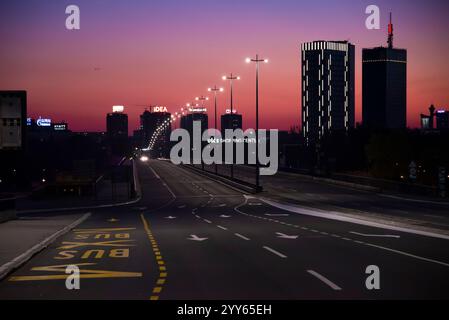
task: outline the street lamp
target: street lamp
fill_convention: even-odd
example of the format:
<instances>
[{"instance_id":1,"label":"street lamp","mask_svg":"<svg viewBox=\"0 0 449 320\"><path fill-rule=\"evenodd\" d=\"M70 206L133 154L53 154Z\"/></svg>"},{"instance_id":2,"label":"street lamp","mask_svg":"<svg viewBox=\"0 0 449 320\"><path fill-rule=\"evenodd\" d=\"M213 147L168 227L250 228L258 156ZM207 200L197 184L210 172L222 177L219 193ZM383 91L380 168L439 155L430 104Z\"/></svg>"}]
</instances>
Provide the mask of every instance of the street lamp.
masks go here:
<instances>
[{"instance_id":1,"label":"street lamp","mask_svg":"<svg viewBox=\"0 0 449 320\"><path fill-rule=\"evenodd\" d=\"M245 62L249 63L253 62L256 63L256 192L259 190L260 186L260 165L258 155L258 150L259 140L258 136L259 124L259 73L259 66L260 62L267 63L268 63L268 59L260 59L258 54L257 53L255 58L247 58Z\"/></svg>"},{"instance_id":2,"label":"street lamp","mask_svg":"<svg viewBox=\"0 0 449 320\"><path fill-rule=\"evenodd\" d=\"M236 76L232 74L231 72L229 76L223 76L222 79L226 81L227 80L231 81L230 82L230 96L231 112L231 116L233 113L233 81L236 80L240 80L240 76ZM231 164L231 179L235 178L234 177L233 165L234 159L233 160ZM233 150L234 151L234 145L232 141L231 142ZM231 119L231 125L232 123L232 117ZM233 153L233 158L234 156L234 152Z\"/></svg>"},{"instance_id":3,"label":"street lamp","mask_svg":"<svg viewBox=\"0 0 449 320\"><path fill-rule=\"evenodd\" d=\"M208 101L209 99L208 97L200 96L201 97L196 97L195 100L197 101L201 101L201 107L204 108L204 101Z\"/></svg>"},{"instance_id":4,"label":"street lamp","mask_svg":"<svg viewBox=\"0 0 449 320\"><path fill-rule=\"evenodd\" d=\"M208 88L208 91L214 93L214 104L215 108L214 123L215 121L214 129L217 130L217 92L222 92L225 90L222 88L217 88L217 87L215 84L213 88ZM216 163L215 165L215 171L216 175L218 172L218 168Z\"/></svg>"},{"instance_id":5,"label":"street lamp","mask_svg":"<svg viewBox=\"0 0 449 320\"><path fill-rule=\"evenodd\" d=\"M225 80L229 80L230 82L230 91L231 115L233 112L233 81L236 80L240 80L240 76L234 76L232 73L228 76L223 76L222 79Z\"/></svg>"}]
</instances>

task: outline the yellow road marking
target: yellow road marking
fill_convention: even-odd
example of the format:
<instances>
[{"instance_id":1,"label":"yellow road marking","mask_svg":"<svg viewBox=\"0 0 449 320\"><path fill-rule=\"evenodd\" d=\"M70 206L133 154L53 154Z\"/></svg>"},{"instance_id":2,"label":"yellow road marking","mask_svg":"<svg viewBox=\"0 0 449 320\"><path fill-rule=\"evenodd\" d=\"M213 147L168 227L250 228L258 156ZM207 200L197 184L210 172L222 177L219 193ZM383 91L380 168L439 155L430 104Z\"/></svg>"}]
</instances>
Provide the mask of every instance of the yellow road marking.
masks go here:
<instances>
[{"instance_id":1,"label":"yellow road marking","mask_svg":"<svg viewBox=\"0 0 449 320\"><path fill-rule=\"evenodd\" d=\"M69 249L81 247L86 246L103 246L120 247L124 247L135 246L128 243L130 242L134 242L134 240L110 240L112 241L91 242L63 242L61 243L65 246L62 246L57 249Z\"/></svg>"},{"instance_id":2,"label":"yellow road marking","mask_svg":"<svg viewBox=\"0 0 449 320\"><path fill-rule=\"evenodd\" d=\"M65 270L68 265L56 265L54 266L47 266L35 267L30 270L33 271L37 271L58 272L63 274L50 275L32 276L13 276L8 279L10 281L31 281L54 280L62 280L67 279L67 274L65 274ZM142 277L142 273L132 272L125 272L104 270L80 269L80 279L107 278L115 278L138 277ZM73 265L79 266L83 266L96 265L96 263L82 263Z\"/></svg>"},{"instance_id":3,"label":"yellow road marking","mask_svg":"<svg viewBox=\"0 0 449 320\"><path fill-rule=\"evenodd\" d=\"M159 271L166 271L165 263L164 262L160 251L156 241L151 231L148 223L143 214L141 214L141 218L146 232L150 241L152 248L154 254L159 267ZM152 292L153 293L150 297L150 300L159 300L159 296L161 292L166 281L167 276L167 272L163 272L159 274L159 279L157 280Z\"/></svg>"},{"instance_id":4,"label":"yellow road marking","mask_svg":"<svg viewBox=\"0 0 449 320\"><path fill-rule=\"evenodd\" d=\"M95 229L74 229L73 232L78 233L97 233L106 232L125 231L129 231L137 229L135 228L99 228Z\"/></svg>"}]
</instances>

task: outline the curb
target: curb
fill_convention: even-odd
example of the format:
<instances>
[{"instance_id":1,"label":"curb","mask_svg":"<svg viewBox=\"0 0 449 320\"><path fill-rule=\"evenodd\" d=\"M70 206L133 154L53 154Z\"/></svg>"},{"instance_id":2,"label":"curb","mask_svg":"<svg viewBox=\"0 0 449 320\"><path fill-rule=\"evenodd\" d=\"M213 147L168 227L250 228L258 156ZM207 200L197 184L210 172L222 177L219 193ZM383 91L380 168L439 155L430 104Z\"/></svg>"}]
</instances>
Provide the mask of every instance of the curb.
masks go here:
<instances>
[{"instance_id":1,"label":"curb","mask_svg":"<svg viewBox=\"0 0 449 320\"><path fill-rule=\"evenodd\" d=\"M28 261L35 255L47 247L52 243L59 237L65 234L83 222L92 215L90 213L86 213L80 218L69 225L60 230L48 237L44 240L34 246L15 258L11 261L4 264L0 267L0 280L1 280L13 271L21 266Z\"/></svg>"}]
</instances>

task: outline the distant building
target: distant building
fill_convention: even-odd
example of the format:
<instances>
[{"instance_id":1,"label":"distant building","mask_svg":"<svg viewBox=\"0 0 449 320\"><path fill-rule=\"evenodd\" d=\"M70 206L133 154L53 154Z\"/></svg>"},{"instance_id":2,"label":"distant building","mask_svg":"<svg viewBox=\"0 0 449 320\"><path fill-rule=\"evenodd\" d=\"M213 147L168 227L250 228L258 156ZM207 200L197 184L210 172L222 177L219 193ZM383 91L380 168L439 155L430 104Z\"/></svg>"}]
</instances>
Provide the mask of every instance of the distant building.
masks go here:
<instances>
[{"instance_id":1,"label":"distant building","mask_svg":"<svg viewBox=\"0 0 449 320\"><path fill-rule=\"evenodd\" d=\"M441 130L449 130L449 110L439 109L437 111L433 104L429 108L429 115L421 114L421 128L424 130L434 130L432 129Z\"/></svg>"},{"instance_id":2,"label":"distant building","mask_svg":"<svg viewBox=\"0 0 449 320\"><path fill-rule=\"evenodd\" d=\"M226 113L221 116L221 127L222 135L224 136L226 128L227 129L235 130L238 129L242 129L242 115L240 114L235 113L231 114L232 113Z\"/></svg>"},{"instance_id":3,"label":"distant building","mask_svg":"<svg viewBox=\"0 0 449 320\"><path fill-rule=\"evenodd\" d=\"M136 134L142 139L141 146L143 148L147 148L156 130L161 127L164 122L171 119L171 114L167 111L166 107L156 106L152 106L151 111L145 110L140 117L140 128L141 132ZM165 130L161 134L157 135L157 139L154 145L153 149L158 151L158 156L167 156L169 153L170 141L171 127L170 123Z\"/></svg>"},{"instance_id":4,"label":"distant building","mask_svg":"<svg viewBox=\"0 0 449 320\"><path fill-rule=\"evenodd\" d=\"M314 144L320 140L326 134L333 131L347 131L354 126L355 109L354 98L354 75L355 67L354 63L355 51L355 46L346 41L313 41L315 42L303 43L301 47L302 89L302 129L305 141L307 145Z\"/></svg>"},{"instance_id":5,"label":"distant building","mask_svg":"<svg viewBox=\"0 0 449 320\"><path fill-rule=\"evenodd\" d=\"M27 116L27 95L26 91L0 91L0 150L23 150L25 143Z\"/></svg>"},{"instance_id":6,"label":"distant building","mask_svg":"<svg viewBox=\"0 0 449 320\"><path fill-rule=\"evenodd\" d=\"M406 121L406 112L407 102L406 98L407 86L407 51L404 49L393 48L393 25L390 18L390 23L388 29L388 47L378 47L370 49L363 49L362 54L363 72L362 79L362 86L363 94L362 101L363 107L362 114L364 126L373 129L405 129L407 124Z\"/></svg>"},{"instance_id":7,"label":"distant building","mask_svg":"<svg viewBox=\"0 0 449 320\"><path fill-rule=\"evenodd\" d=\"M119 109L115 105L113 108L114 112L107 114L106 125L107 131L106 129L107 136L111 149L111 153L115 155L125 155L128 150L128 116L123 112L123 108Z\"/></svg>"},{"instance_id":8,"label":"distant building","mask_svg":"<svg viewBox=\"0 0 449 320\"><path fill-rule=\"evenodd\" d=\"M181 128L187 130L192 137L193 131L193 121L197 121L201 122L201 132L203 132L208 129L208 117L207 113L199 112L193 112L181 117Z\"/></svg>"}]
</instances>

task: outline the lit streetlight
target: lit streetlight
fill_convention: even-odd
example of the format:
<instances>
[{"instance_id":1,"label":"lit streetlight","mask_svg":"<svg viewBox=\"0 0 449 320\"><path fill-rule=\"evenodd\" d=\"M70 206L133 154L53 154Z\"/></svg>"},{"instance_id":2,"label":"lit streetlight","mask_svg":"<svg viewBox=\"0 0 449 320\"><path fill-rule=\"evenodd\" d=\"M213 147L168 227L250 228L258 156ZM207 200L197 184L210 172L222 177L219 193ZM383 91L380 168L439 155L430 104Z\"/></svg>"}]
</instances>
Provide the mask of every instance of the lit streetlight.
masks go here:
<instances>
[{"instance_id":1,"label":"lit streetlight","mask_svg":"<svg viewBox=\"0 0 449 320\"><path fill-rule=\"evenodd\" d=\"M214 105L215 109L214 116L214 120L215 124L214 125L214 129L217 130L217 92L222 92L225 90L222 88L218 88L215 84L214 87L208 88L208 91L214 93ZM217 164L215 164L215 172L217 175L218 169Z\"/></svg>"},{"instance_id":2,"label":"lit streetlight","mask_svg":"<svg viewBox=\"0 0 449 320\"><path fill-rule=\"evenodd\" d=\"M258 191L260 187L260 165L258 155L259 135L258 137L259 123L259 65L261 62L264 63L268 63L268 59L260 59L258 54L257 53L255 58L247 58L246 61L248 63L254 62L256 65L256 191Z\"/></svg>"}]
</instances>

